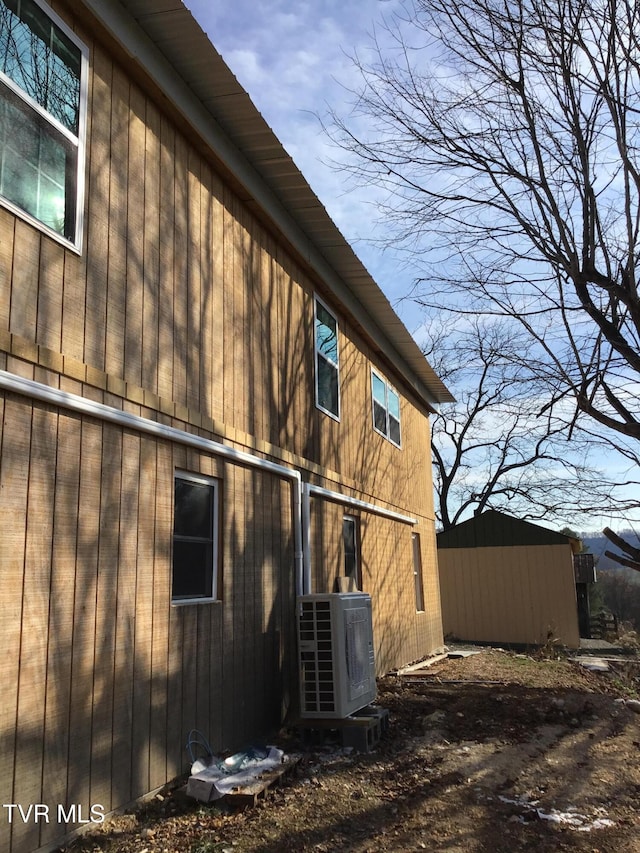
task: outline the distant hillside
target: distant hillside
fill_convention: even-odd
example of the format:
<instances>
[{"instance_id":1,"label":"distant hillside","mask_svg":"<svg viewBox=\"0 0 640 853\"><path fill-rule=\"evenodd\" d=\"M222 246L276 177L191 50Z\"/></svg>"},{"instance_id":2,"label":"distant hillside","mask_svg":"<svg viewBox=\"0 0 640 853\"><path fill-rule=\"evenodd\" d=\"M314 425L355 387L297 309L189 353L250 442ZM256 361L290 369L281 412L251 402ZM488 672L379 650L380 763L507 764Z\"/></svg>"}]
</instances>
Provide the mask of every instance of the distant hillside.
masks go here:
<instances>
[{"instance_id":1,"label":"distant hillside","mask_svg":"<svg viewBox=\"0 0 640 853\"><path fill-rule=\"evenodd\" d=\"M594 554L596 558L596 566L599 571L616 568L621 567L609 558L604 556L605 550L616 552L615 548L610 541L600 533L596 532L584 532L579 535L583 542L585 549ZM614 531L635 546L640 547L640 540L635 532L630 529Z\"/></svg>"}]
</instances>

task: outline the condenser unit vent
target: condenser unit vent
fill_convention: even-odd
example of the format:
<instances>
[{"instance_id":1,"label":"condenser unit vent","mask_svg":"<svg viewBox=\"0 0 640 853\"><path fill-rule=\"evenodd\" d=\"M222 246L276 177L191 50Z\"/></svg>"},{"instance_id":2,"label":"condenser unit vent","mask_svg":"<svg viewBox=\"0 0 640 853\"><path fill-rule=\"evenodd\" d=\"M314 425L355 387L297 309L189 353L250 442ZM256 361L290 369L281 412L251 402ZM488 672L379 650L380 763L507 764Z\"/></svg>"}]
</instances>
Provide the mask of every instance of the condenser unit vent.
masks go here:
<instances>
[{"instance_id":1,"label":"condenser unit vent","mask_svg":"<svg viewBox=\"0 0 640 853\"><path fill-rule=\"evenodd\" d=\"M298 599L299 609L298 628L300 663L301 716L305 718L344 718L371 703L376 695L375 666L370 595L361 593L315 594L302 596Z\"/></svg>"}]
</instances>

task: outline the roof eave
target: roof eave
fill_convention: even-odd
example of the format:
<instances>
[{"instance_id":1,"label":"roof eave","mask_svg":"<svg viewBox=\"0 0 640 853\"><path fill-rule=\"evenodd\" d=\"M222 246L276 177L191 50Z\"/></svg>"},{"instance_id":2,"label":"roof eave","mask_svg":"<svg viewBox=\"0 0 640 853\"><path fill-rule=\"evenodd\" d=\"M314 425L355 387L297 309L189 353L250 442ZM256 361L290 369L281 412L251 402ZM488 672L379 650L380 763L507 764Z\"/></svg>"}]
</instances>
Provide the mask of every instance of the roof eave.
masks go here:
<instances>
[{"instance_id":1,"label":"roof eave","mask_svg":"<svg viewBox=\"0 0 640 853\"><path fill-rule=\"evenodd\" d=\"M81 0L133 60L139 63L157 86L235 178L296 251L351 314L384 357L400 372L405 382L429 408L455 399L437 376L389 302L335 224L290 157L186 6L179 0Z\"/></svg>"}]
</instances>

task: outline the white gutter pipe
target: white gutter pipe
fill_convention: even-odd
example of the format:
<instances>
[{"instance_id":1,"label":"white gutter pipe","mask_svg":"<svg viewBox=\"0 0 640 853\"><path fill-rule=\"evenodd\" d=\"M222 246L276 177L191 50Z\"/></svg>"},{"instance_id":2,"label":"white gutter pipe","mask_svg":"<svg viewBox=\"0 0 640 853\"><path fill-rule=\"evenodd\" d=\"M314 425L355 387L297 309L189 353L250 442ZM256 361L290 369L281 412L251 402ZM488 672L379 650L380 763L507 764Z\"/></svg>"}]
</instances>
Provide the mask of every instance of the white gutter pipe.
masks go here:
<instances>
[{"instance_id":1,"label":"white gutter pipe","mask_svg":"<svg viewBox=\"0 0 640 853\"><path fill-rule=\"evenodd\" d=\"M300 472L287 467L171 426L165 425L40 383L0 370L0 389L38 400L51 405L104 421L148 435L190 447L208 454L223 457L239 464L268 472L290 481L292 490L294 541L294 566L297 596L303 593L305 572L303 564L302 531L302 484Z\"/></svg>"},{"instance_id":2,"label":"white gutter pipe","mask_svg":"<svg viewBox=\"0 0 640 853\"><path fill-rule=\"evenodd\" d=\"M416 526L417 519L377 505L308 483L303 483L299 471L200 436L90 400L81 396L67 392L0 370L0 389L41 401L48 404L107 422L164 440L170 441L253 468L268 472L289 481L292 489L295 581L297 596L311 592L310 497L314 496L385 517L395 521Z\"/></svg>"},{"instance_id":3,"label":"white gutter pipe","mask_svg":"<svg viewBox=\"0 0 640 853\"><path fill-rule=\"evenodd\" d=\"M311 548L310 535L311 523L310 500L310 484L306 482L302 484L302 502L301 506L302 516L302 530L303 540L302 544L303 552L303 582L302 584L303 594L307 594L311 593Z\"/></svg>"},{"instance_id":4,"label":"white gutter pipe","mask_svg":"<svg viewBox=\"0 0 640 853\"><path fill-rule=\"evenodd\" d=\"M400 522L413 526L419 523L417 519L383 507L382 506L344 495L312 484L308 484L308 491L311 496L316 496L324 498L328 500L356 508Z\"/></svg>"}]
</instances>

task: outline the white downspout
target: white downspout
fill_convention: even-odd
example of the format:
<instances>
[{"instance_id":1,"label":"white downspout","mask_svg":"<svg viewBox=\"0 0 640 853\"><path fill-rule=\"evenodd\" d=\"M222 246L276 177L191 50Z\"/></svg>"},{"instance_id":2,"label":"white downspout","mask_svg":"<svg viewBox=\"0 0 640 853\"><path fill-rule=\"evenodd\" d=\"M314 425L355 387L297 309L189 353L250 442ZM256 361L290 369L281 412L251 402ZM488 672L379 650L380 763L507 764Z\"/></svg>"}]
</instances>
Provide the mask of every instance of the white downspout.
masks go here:
<instances>
[{"instance_id":1,"label":"white downspout","mask_svg":"<svg viewBox=\"0 0 640 853\"><path fill-rule=\"evenodd\" d=\"M311 552L310 529L310 484L304 481L302 484L302 515L301 513L303 544L303 585L302 583L303 594L307 594L311 593Z\"/></svg>"},{"instance_id":2,"label":"white downspout","mask_svg":"<svg viewBox=\"0 0 640 853\"><path fill-rule=\"evenodd\" d=\"M293 514L294 554L294 566L296 599L303 594L306 573L304 555L302 517L304 503L303 494L303 486L300 473L286 468L282 468L290 473L282 476L289 476L291 483L292 492Z\"/></svg>"}]
</instances>

